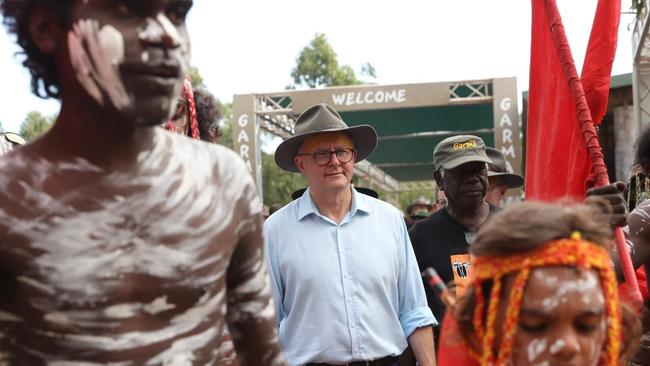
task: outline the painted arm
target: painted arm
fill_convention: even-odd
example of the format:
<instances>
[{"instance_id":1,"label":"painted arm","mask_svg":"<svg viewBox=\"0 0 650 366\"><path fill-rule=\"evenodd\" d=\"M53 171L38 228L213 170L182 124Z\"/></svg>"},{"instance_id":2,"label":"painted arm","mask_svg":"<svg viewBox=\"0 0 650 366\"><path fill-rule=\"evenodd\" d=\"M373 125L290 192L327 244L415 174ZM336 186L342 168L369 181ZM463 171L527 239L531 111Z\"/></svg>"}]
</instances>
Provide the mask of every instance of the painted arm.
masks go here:
<instances>
[{"instance_id":1,"label":"painted arm","mask_svg":"<svg viewBox=\"0 0 650 366\"><path fill-rule=\"evenodd\" d=\"M227 318L241 366L282 366L286 364L282 355L277 332L274 307L271 298L271 289L262 247L262 217L258 214L251 224L254 228L243 235L232 257L228 270L227 279L228 309Z\"/></svg>"},{"instance_id":2,"label":"painted arm","mask_svg":"<svg viewBox=\"0 0 650 366\"><path fill-rule=\"evenodd\" d=\"M650 229L649 225L650 207L647 201L641 204L628 216L626 211L627 206L623 193L625 188L625 184L621 182L615 182L608 185L589 189L585 203L599 209L608 216L609 222L612 227L618 226L629 225L624 230L632 262L635 269L646 263L650 258ZM619 258L618 252L615 248L611 253L612 259L615 265L617 277L620 282L624 281L624 277Z\"/></svg>"},{"instance_id":3,"label":"painted arm","mask_svg":"<svg viewBox=\"0 0 650 366\"><path fill-rule=\"evenodd\" d=\"M650 199L635 208L629 216L627 221L628 225L626 232L626 237L630 252L631 258L635 269L642 265L647 264L650 259ZM617 277L622 278L620 267L618 264L618 258L614 261L617 265Z\"/></svg>"}]
</instances>

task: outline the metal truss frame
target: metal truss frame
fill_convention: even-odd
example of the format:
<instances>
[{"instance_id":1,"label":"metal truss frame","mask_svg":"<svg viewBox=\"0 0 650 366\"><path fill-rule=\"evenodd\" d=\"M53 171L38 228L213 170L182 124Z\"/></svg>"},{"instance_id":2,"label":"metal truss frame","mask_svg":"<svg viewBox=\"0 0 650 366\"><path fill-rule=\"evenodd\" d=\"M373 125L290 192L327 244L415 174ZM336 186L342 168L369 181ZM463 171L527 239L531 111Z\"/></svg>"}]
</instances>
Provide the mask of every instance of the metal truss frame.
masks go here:
<instances>
[{"instance_id":1,"label":"metal truss frame","mask_svg":"<svg viewBox=\"0 0 650 366\"><path fill-rule=\"evenodd\" d=\"M248 97L252 99L250 113L243 108L239 113L239 125L243 128L248 125L247 118L255 122L254 125L284 139L291 138L294 134L295 121L298 115L294 106L301 108L294 104L294 95L302 91L289 90L281 92L240 95L241 99ZM495 82L502 79L485 79L483 80L469 80L443 83L448 91L448 104L468 104L493 102L499 93L495 93ZM366 160L355 164L355 173L357 177L370 187L380 189L387 193L396 194L402 191L412 191L411 185L417 182L400 182L382 170L382 166L374 165ZM382 136L382 140L436 136L451 134L454 131L437 131L433 132L407 134L402 136ZM483 129L470 132L477 133L496 133L496 129ZM241 135L244 142L249 141L246 135ZM243 149L239 155L247 153L249 149ZM431 189L431 184L426 186ZM650 119L650 108L648 114Z\"/></svg>"},{"instance_id":2,"label":"metal truss frame","mask_svg":"<svg viewBox=\"0 0 650 366\"><path fill-rule=\"evenodd\" d=\"M451 103L461 103L466 104L469 102L483 102L492 99L492 83L488 80L480 80L476 81L457 82L449 85L449 97Z\"/></svg>"}]
</instances>

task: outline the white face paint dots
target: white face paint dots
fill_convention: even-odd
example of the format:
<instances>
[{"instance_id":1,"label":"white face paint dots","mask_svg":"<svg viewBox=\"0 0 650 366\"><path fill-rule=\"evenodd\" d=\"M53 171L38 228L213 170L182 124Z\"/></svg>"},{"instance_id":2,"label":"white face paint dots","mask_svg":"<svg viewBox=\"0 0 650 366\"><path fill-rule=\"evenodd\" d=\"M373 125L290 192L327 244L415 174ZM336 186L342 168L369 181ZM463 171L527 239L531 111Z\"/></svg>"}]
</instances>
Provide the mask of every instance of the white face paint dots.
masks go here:
<instances>
[{"instance_id":1,"label":"white face paint dots","mask_svg":"<svg viewBox=\"0 0 650 366\"><path fill-rule=\"evenodd\" d=\"M518 328L516 332L514 349L521 350L513 353L512 365L520 366L535 366L561 364L596 366L601 358L606 337L606 325L605 302L597 271L558 266L532 269L525 291L520 313Z\"/></svg>"},{"instance_id":2,"label":"white face paint dots","mask_svg":"<svg viewBox=\"0 0 650 366\"><path fill-rule=\"evenodd\" d=\"M99 31L98 37L103 48L109 58L111 64L116 67L124 61L124 39L121 33L117 29L110 25L103 25Z\"/></svg>"}]
</instances>

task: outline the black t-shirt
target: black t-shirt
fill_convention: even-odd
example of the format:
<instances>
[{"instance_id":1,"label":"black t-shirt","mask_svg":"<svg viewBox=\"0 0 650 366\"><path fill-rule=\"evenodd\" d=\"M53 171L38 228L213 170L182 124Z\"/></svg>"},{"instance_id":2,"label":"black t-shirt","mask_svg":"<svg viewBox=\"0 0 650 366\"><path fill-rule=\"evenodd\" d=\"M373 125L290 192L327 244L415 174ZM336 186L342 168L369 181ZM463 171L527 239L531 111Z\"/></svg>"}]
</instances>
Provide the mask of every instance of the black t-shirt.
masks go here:
<instances>
[{"instance_id":1,"label":"black t-shirt","mask_svg":"<svg viewBox=\"0 0 650 366\"><path fill-rule=\"evenodd\" d=\"M474 234L452 218L445 208L439 210L425 219L418 222L409 230L409 234L419 266L421 272L428 267L435 269L443 281L447 283L454 281L455 277L461 281L467 277L470 266L468 253L469 247L466 237ZM444 317L445 307L438 297L425 285L426 294L429 306L440 323ZM490 205L489 217L500 210L498 207Z\"/></svg>"}]
</instances>

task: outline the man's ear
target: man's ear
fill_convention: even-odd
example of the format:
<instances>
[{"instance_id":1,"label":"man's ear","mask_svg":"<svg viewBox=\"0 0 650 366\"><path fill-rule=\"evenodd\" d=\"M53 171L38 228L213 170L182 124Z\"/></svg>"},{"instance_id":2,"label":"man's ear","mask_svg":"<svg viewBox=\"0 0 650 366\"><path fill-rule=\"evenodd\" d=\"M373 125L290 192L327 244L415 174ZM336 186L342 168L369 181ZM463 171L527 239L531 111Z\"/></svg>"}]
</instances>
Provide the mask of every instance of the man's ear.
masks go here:
<instances>
[{"instance_id":1,"label":"man's ear","mask_svg":"<svg viewBox=\"0 0 650 366\"><path fill-rule=\"evenodd\" d=\"M295 157L294 158L294 162L296 166L299 170L300 172L304 174L304 170L305 170L303 162L301 158L297 156Z\"/></svg>"},{"instance_id":2,"label":"man's ear","mask_svg":"<svg viewBox=\"0 0 650 366\"><path fill-rule=\"evenodd\" d=\"M441 191L444 191L442 176L439 169L433 172L434 177L434 181L435 179L437 185Z\"/></svg>"},{"instance_id":3,"label":"man's ear","mask_svg":"<svg viewBox=\"0 0 650 366\"><path fill-rule=\"evenodd\" d=\"M53 12L46 9L42 6L37 5L33 7L29 16L29 24L28 26L29 34L36 47L45 54L53 54L59 45L60 36L62 31L61 22Z\"/></svg>"}]
</instances>

